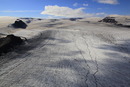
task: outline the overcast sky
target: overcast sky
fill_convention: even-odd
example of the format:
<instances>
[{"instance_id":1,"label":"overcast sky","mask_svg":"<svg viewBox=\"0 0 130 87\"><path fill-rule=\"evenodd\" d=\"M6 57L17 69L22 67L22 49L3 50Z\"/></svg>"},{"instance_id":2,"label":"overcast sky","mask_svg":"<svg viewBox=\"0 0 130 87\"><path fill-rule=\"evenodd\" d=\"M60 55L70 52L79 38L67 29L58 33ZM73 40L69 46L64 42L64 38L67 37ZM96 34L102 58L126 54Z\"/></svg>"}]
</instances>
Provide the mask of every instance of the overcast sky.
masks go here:
<instances>
[{"instance_id":1,"label":"overcast sky","mask_svg":"<svg viewBox=\"0 0 130 87\"><path fill-rule=\"evenodd\" d=\"M59 17L57 18L64 17L91 17L95 16L98 17L102 17L108 15L116 14L117 15L130 15L130 0L0 0L0 16L7 16L24 17L39 17L50 18Z\"/></svg>"}]
</instances>

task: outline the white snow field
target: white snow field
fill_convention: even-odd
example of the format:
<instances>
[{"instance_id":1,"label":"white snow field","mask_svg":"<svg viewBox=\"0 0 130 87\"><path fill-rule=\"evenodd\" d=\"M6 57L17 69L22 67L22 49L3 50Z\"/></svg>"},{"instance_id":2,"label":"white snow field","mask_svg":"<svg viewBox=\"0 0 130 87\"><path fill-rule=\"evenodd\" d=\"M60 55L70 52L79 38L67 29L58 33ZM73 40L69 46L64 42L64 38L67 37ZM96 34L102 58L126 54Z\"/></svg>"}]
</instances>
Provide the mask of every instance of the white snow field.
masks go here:
<instances>
[{"instance_id":1,"label":"white snow field","mask_svg":"<svg viewBox=\"0 0 130 87\"><path fill-rule=\"evenodd\" d=\"M29 24L27 29L11 29L10 32L18 36L27 37L28 40L22 45L17 47L14 51L4 54L0 58L0 87L130 87L130 28L119 27L114 25L95 22L89 22L85 19L81 19L77 21L72 21L65 19L59 19L55 20L49 19L37 20L35 19ZM8 27L4 26L0 29L6 28L4 29L8 31Z\"/></svg>"}]
</instances>

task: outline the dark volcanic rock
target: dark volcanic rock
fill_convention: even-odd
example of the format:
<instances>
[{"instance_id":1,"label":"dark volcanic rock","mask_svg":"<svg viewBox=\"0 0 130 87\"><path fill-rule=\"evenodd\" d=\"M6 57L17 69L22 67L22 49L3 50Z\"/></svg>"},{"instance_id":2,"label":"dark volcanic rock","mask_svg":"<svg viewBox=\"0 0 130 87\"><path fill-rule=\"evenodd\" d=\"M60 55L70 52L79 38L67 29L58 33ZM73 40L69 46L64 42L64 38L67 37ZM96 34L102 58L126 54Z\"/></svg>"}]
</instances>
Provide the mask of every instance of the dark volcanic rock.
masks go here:
<instances>
[{"instance_id":1,"label":"dark volcanic rock","mask_svg":"<svg viewBox=\"0 0 130 87\"><path fill-rule=\"evenodd\" d=\"M72 21L76 21L78 19L74 18L71 18L68 20Z\"/></svg>"},{"instance_id":2,"label":"dark volcanic rock","mask_svg":"<svg viewBox=\"0 0 130 87\"><path fill-rule=\"evenodd\" d=\"M23 42L23 40L19 37L12 35L7 35L7 37L3 38L0 39L0 54L3 53L7 53L8 52L13 48L18 45L22 44Z\"/></svg>"},{"instance_id":3,"label":"dark volcanic rock","mask_svg":"<svg viewBox=\"0 0 130 87\"><path fill-rule=\"evenodd\" d=\"M39 18L38 18L38 20L43 20Z\"/></svg>"},{"instance_id":4,"label":"dark volcanic rock","mask_svg":"<svg viewBox=\"0 0 130 87\"><path fill-rule=\"evenodd\" d=\"M75 21L79 19L84 19L82 18L72 18L68 19L71 21Z\"/></svg>"},{"instance_id":5,"label":"dark volcanic rock","mask_svg":"<svg viewBox=\"0 0 130 87\"><path fill-rule=\"evenodd\" d=\"M130 28L130 24L129 23L130 22L129 19L126 18L125 21L119 21L118 19L119 19L118 17L109 17L109 16L104 18L105 18L97 22L105 22L105 23L110 23L115 25L119 27L125 27L125 28ZM117 21L118 20L118 21ZM127 24L128 23L128 24Z\"/></svg>"},{"instance_id":6,"label":"dark volcanic rock","mask_svg":"<svg viewBox=\"0 0 130 87\"><path fill-rule=\"evenodd\" d=\"M27 24L22 21L23 20L17 19L14 24L11 25L15 28L24 28L24 30L27 26Z\"/></svg>"},{"instance_id":7,"label":"dark volcanic rock","mask_svg":"<svg viewBox=\"0 0 130 87\"><path fill-rule=\"evenodd\" d=\"M105 18L99 21L99 22L112 23L116 24L117 22L115 19L115 17L105 17Z\"/></svg>"}]
</instances>

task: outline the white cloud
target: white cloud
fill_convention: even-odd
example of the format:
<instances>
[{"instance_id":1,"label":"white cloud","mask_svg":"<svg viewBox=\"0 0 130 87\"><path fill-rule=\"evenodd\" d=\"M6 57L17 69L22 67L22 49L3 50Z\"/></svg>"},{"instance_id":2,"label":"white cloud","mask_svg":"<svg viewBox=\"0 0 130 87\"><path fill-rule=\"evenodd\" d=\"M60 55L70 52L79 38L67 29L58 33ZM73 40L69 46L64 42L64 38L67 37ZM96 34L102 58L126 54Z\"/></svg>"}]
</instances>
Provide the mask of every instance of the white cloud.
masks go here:
<instances>
[{"instance_id":1,"label":"white cloud","mask_svg":"<svg viewBox=\"0 0 130 87\"><path fill-rule=\"evenodd\" d=\"M83 6L88 6L88 4L83 4Z\"/></svg>"},{"instance_id":2,"label":"white cloud","mask_svg":"<svg viewBox=\"0 0 130 87\"><path fill-rule=\"evenodd\" d=\"M74 3L73 6L76 6L74 7L78 6L78 3Z\"/></svg>"},{"instance_id":3,"label":"white cloud","mask_svg":"<svg viewBox=\"0 0 130 87\"><path fill-rule=\"evenodd\" d=\"M119 4L118 0L97 0L97 2L107 4Z\"/></svg>"},{"instance_id":4,"label":"white cloud","mask_svg":"<svg viewBox=\"0 0 130 87\"><path fill-rule=\"evenodd\" d=\"M86 8L71 9L73 8L65 7L61 7L56 5L54 6L45 6L45 10L42 12L41 13L41 14L50 15L56 16L69 17L67 18L72 17L83 17L92 16L92 14L86 14L83 10Z\"/></svg>"},{"instance_id":5,"label":"white cloud","mask_svg":"<svg viewBox=\"0 0 130 87\"><path fill-rule=\"evenodd\" d=\"M85 8L71 9L73 8L65 7L61 7L56 5L54 6L45 6L45 10L41 12L41 14L46 15L56 16L57 18L57 16L60 17L72 18L77 17L90 17L103 15L103 13L99 14L99 13L94 14L86 13L83 11Z\"/></svg>"},{"instance_id":6,"label":"white cloud","mask_svg":"<svg viewBox=\"0 0 130 87\"><path fill-rule=\"evenodd\" d=\"M39 12L39 10L3 10L5 11L0 11L1 12L10 12L8 13L13 12Z\"/></svg>"}]
</instances>

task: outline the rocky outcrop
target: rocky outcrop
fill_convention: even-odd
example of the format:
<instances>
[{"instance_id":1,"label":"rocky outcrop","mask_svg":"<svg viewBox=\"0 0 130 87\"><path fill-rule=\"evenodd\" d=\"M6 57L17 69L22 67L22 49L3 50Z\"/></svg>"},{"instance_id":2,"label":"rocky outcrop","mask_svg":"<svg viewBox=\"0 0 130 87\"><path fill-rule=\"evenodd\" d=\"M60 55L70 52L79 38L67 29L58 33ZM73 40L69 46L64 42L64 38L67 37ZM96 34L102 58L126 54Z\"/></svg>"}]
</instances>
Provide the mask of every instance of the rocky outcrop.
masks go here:
<instances>
[{"instance_id":1,"label":"rocky outcrop","mask_svg":"<svg viewBox=\"0 0 130 87\"><path fill-rule=\"evenodd\" d=\"M112 23L117 24L118 23L115 19L115 17L105 17L105 18L99 21L99 22Z\"/></svg>"},{"instance_id":2,"label":"rocky outcrop","mask_svg":"<svg viewBox=\"0 0 130 87\"><path fill-rule=\"evenodd\" d=\"M15 28L21 28L25 29L27 26L27 24L22 21L23 20L18 19L11 25Z\"/></svg>"},{"instance_id":3,"label":"rocky outcrop","mask_svg":"<svg viewBox=\"0 0 130 87\"><path fill-rule=\"evenodd\" d=\"M123 17L113 17L107 16L109 17L106 17L103 19L97 22L99 22L110 23L115 25L119 27L123 27L130 28L130 19Z\"/></svg>"},{"instance_id":4,"label":"rocky outcrop","mask_svg":"<svg viewBox=\"0 0 130 87\"><path fill-rule=\"evenodd\" d=\"M22 44L23 42L23 40L19 37L12 35L8 35L4 38L0 38L0 56L2 52L3 53L7 53L8 52L13 48L18 45Z\"/></svg>"},{"instance_id":5,"label":"rocky outcrop","mask_svg":"<svg viewBox=\"0 0 130 87\"><path fill-rule=\"evenodd\" d=\"M71 18L68 20L73 21L77 21L79 19L84 19L82 18Z\"/></svg>"}]
</instances>

